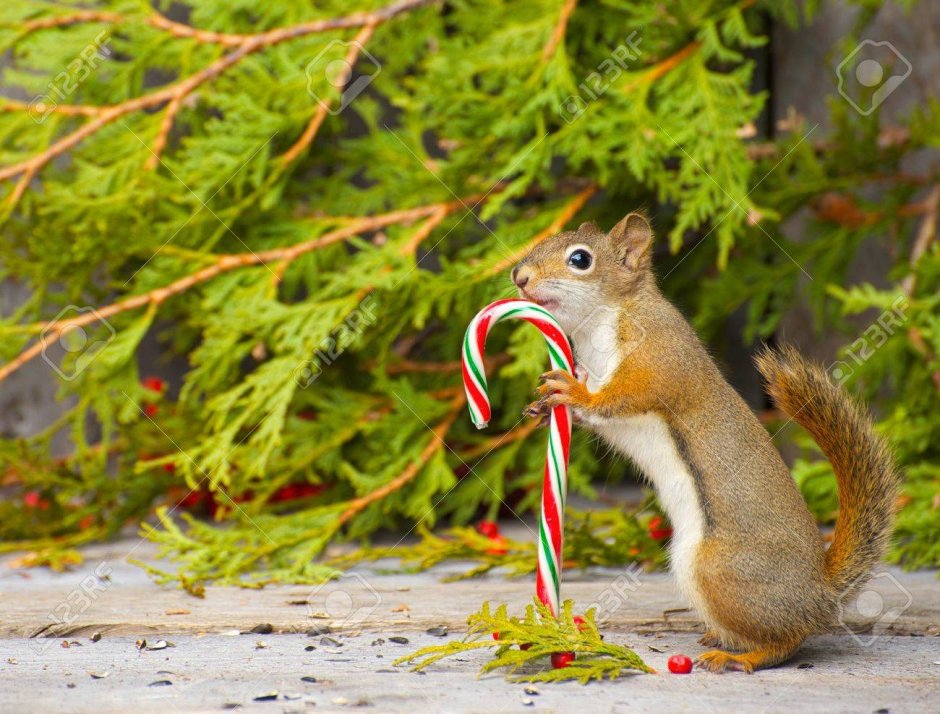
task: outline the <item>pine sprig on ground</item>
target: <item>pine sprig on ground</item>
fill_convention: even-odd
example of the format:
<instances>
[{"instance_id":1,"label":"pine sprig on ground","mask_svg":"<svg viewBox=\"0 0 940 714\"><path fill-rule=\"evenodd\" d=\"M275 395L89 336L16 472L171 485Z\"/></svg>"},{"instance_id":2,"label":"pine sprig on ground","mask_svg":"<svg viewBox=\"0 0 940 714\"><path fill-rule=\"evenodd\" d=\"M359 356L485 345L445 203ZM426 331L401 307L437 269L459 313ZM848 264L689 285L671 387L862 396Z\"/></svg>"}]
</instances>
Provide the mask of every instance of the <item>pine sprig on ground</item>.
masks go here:
<instances>
[{"instance_id":1,"label":"pine sprig on ground","mask_svg":"<svg viewBox=\"0 0 940 714\"><path fill-rule=\"evenodd\" d=\"M552 615L547 606L537 601L527 607L523 618L508 615L507 605L500 605L493 611L489 602L484 602L480 611L468 617L468 634L463 640L427 647L395 660L394 665L412 664L415 671L420 671L446 658L484 649L493 650L493 659L482 665L480 674L502 669L511 681L552 682L575 680L584 685L593 680L614 679L625 673L654 672L636 653L624 646L604 641L594 621L595 612L593 608L575 622L572 600L565 600L557 619ZM548 657L561 652L574 653L575 658L564 667L546 668Z\"/></svg>"}]
</instances>

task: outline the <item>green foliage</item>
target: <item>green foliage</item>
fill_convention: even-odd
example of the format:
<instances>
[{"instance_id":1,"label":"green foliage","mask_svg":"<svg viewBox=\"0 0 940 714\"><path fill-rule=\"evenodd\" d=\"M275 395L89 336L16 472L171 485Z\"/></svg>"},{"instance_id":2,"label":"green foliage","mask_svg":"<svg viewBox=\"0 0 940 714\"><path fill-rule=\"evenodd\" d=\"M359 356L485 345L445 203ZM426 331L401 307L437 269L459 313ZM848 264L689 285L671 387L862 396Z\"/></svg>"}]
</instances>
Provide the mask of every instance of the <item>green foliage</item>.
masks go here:
<instances>
[{"instance_id":1,"label":"green foliage","mask_svg":"<svg viewBox=\"0 0 940 714\"><path fill-rule=\"evenodd\" d=\"M572 600L566 600L557 619L553 617L547 606L537 601L527 606L524 617L509 616L506 605L500 605L493 611L488 601L484 603L481 610L468 618L468 634L463 640L427 647L396 660L394 664L414 663L414 671L419 671L445 658L487 648L495 650L493 659L482 665L481 674L502 669L512 681L549 682L576 680L584 685L593 680L614 679L626 672L653 672L636 653L624 646L605 641L597 629L594 608L588 609L581 622L575 623ZM576 657L567 667L544 669L545 658L560 652L572 652Z\"/></svg>"},{"instance_id":2,"label":"green foliage","mask_svg":"<svg viewBox=\"0 0 940 714\"><path fill-rule=\"evenodd\" d=\"M440 533L434 533L420 525L416 532L421 539L419 543L389 547L362 547L329 562L340 569L364 561L373 561L390 558L401 560L401 570L412 572L425 570L445 561L471 561L477 564L464 572L446 576L445 581L459 580L483 575L498 567L511 577L535 573L537 563L535 543L531 541L518 541L500 536L494 540L469 527L452 527ZM566 567L586 568L591 566L610 567L640 563L650 570L665 566L666 554L661 542L653 538L642 523L648 519L640 516L642 507L631 513L619 508L602 511L583 511L567 508L562 558Z\"/></svg>"},{"instance_id":3,"label":"green foliage","mask_svg":"<svg viewBox=\"0 0 940 714\"><path fill-rule=\"evenodd\" d=\"M752 89L754 49L766 43L773 21L809 22L815 7L792 2L611 0L577 5L560 44L546 52L562 8L561 0L417 2L376 27L366 47L382 69L341 113L327 114L308 145L319 98L338 99L320 65L343 57L360 27L293 34L232 59L238 38L206 39L185 27L244 36L383 8L382 1L155 2L183 23L170 33L145 0L6 0L0 8L3 100L0 104L0 172L55 151L48 161L0 180L0 278L12 277L30 291L25 304L0 311L0 361L7 365L80 308L124 305L83 328L95 358L81 347L58 360L64 415L34 436L0 439L0 463L8 496L0 502L0 539L49 563L70 548L138 524L179 567L155 567L154 576L198 592L203 583L317 582L334 571L318 561L329 543L447 523L459 529L404 551L410 568L454 550L485 567L523 568L521 551L490 560L462 525L497 515L505 502L517 513L537 510L545 445L538 436L496 441L494 433L513 434L546 358L539 337L526 325L500 327L489 340L495 413L489 434L477 433L463 412L454 360L465 325L482 305L511 293L506 271L536 234L592 219L609 226L634 206L654 207L663 284L718 353L743 347L723 342L729 314L745 314L747 342L772 338L802 297L819 332L844 331L848 348L861 334L848 318L876 319L902 291L910 301L904 323L854 368L848 386L877 405L881 428L909 474L893 558L909 565L936 565L940 346L940 259L935 240L913 256L909 238L928 216L913 209L937 175L910 176L910 159L940 147L940 104L918 107L889 133L876 113L862 118L841 101L831 103L831 129L825 137L795 116L770 144L752 138L768 97ZM657 565L663 560L636 515L574 517L565 554L580 566L633 558ZM572 444L571 491L590 497L625 470L582 432ZM796 470L817 514L832 519L831 477L809 446ZM845 285L848 268L863 243L892 248L879 287ZM178 86L210 67L222 67L175 105L164 100L96 124L103 109ZM183 372L160 393L143 387L140 355L144 343ZM213 520L181 515L189 489L214 497ZM806 240L785 238L783 221L808 213ZM60 107L40 117L33 97L51 97ZM64 21L78 10L105 13L96 20ZM571 96L585 104L577 117L564 109ZM302 500L285 501L279 494L306 487ZM865 1L862 23L879 3Z\"/></svg>"}]
</instances>

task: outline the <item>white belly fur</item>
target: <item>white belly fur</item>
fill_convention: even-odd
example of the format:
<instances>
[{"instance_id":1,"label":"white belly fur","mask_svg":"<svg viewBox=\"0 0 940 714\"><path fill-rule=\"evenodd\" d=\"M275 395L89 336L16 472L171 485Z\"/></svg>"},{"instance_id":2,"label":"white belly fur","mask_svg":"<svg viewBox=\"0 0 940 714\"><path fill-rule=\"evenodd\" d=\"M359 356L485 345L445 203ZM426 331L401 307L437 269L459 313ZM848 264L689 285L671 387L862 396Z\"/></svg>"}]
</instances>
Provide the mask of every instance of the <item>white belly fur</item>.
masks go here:
<instances>
[{"instance_id":1,"label":"white belly fur","mask_svg":"<svg viewBox=\"0 0 940 714\"><path fill-rule=\"evenodd\" d=\"M670 568L681 590L703 617L708 619L702 599L692 577L695 553L703 537L703 519L693 478L682 458L664 420L657 415L651 413L633 417L589 421L593 430L620 452L633 460L654 487L673 527L673 533L670 549Z\"/></svg>"}]
</instances>

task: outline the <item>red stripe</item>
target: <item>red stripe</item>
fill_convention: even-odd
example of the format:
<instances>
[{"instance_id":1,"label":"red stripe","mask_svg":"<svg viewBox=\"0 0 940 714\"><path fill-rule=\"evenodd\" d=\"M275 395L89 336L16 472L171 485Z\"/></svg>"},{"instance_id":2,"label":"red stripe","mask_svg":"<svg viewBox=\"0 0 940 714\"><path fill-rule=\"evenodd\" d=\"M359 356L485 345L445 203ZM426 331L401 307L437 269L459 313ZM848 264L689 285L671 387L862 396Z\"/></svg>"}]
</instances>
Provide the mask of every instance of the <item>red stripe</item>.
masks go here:
<instances>
[{"instance_id":1,"label":"red stripe","mask_svg":"<svg viewBox=\"0 0 940 714\"><path fill-rule=\"evenodd\" d=\"M558 569L559 581L561 573L561 557L562 525L558 518L559 508L553 494L553 488L548 463L546 459L543 481L542 507L549 533L551 544L559 565Z\"/></svg>"},{"instance_id":2,"label":"red stripe","mask_svg":"<svg viewBox=\"0 0 940 714\"><path fill-rule=\"evenodd\" d=\"M553 324L547 321L543 318L528 317L522 318L534 325L545 335L550 338L553 342L559 346L566 360L569 370L573 371L574 362L569 343L565 334Z\"/></svg>"},{"instance_id":3,"label":"red stripe","mask_svg":"<svg viewBox=\"0 0 940 714\"><path fill-rule=\"evenodd\" d=\"M561 439L564 466L566 473L569 460L571 427L569 416L569 410L563 405L558 405L553 410L553 417L556 422Z\"/></svg>"},{"instance_id":4,"label":"red stripe","mask_svg":"<svg viewBox=\"0 0 940 714\"><path fill-rule=\"evenodd\" d=\"M469 372L465 359L461 363L462 369L464 386L474 404L480 413L481 417L484 422L488 422L491 417L491 412L488 400L480 391Z\"/></svg>"},{"instance_id":5,"label":"red stripe","mask_svg":"<svg viewBox=\"0 0 940 714\"><path fill-rule=\"evenodd\" d=\"M549 588L546 584L546 576L543 574L541 564L538 565L536 592L539 601L549 606L550 610L554 610L551 602L551 596ZM557 616L557 613L553 611L552 614Z\"/></svg>"}]
</instances>

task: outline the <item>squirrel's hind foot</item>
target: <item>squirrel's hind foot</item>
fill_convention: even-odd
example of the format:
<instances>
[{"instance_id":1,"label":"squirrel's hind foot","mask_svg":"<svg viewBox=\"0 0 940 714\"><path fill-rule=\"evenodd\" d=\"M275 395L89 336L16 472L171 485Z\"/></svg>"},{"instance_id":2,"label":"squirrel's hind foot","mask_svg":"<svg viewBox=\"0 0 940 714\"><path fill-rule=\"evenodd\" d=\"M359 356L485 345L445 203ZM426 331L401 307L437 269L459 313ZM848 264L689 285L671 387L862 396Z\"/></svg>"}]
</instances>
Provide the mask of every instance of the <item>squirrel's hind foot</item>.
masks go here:
<instances>
[{"instance_id":1,"label":"squirrel's hind foot","mask_svg":"<svg viewBox=\"0 0 940 714\"><path fill-rule=\"evenodd\" d=\"M757 669L770 667L785 661L791 657L799 647L802 642L802 639L794 645L770 645L757 648L741 654L735 654L719 650L711 650L700 655L697 660L697 665L713 672L734 671L742 671L750 673Z\"/></svg>"}]
</instances>

